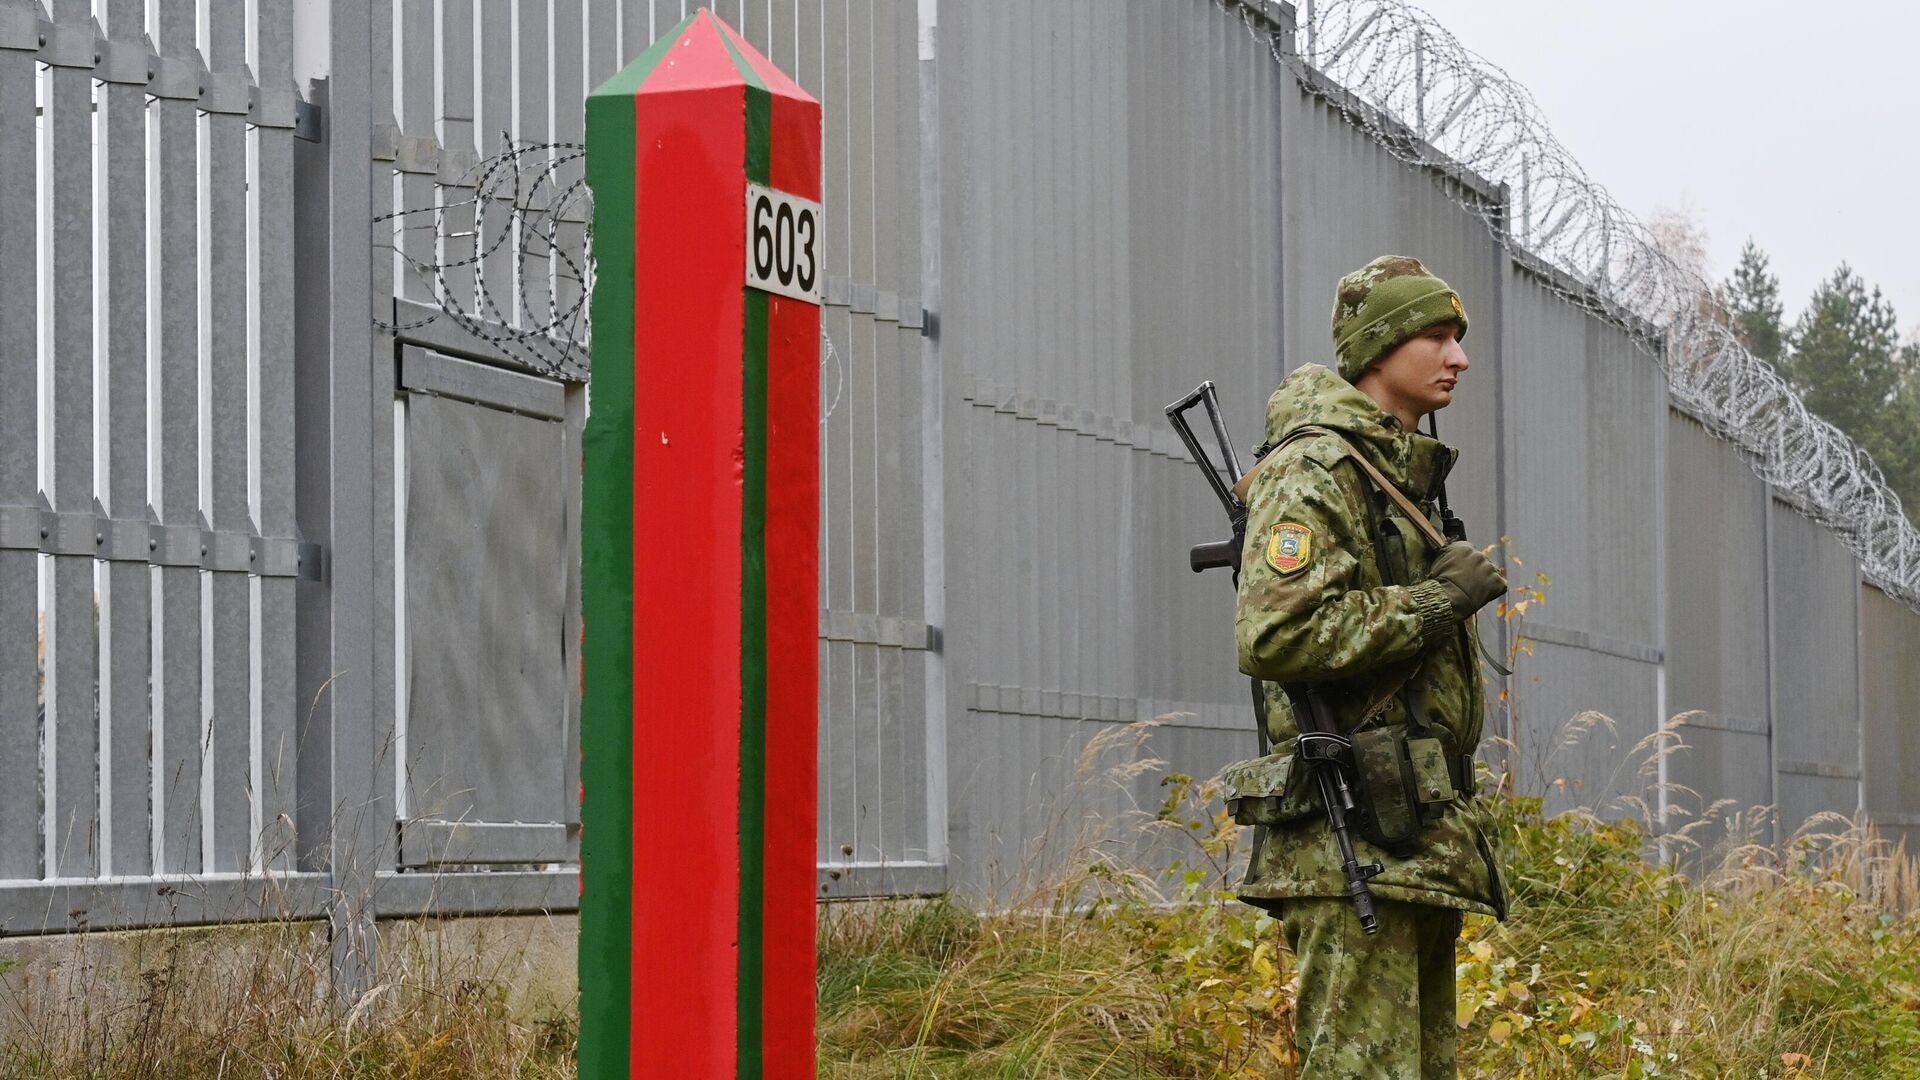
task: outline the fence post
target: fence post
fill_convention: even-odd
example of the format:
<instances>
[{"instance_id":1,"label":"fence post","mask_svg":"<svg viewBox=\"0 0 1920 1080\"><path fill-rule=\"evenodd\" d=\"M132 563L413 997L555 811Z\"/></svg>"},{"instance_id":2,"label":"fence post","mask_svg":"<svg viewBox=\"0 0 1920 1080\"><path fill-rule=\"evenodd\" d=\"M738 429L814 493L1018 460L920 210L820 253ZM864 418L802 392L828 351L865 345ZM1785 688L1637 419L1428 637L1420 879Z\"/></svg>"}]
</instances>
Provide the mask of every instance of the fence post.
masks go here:
<instances>
[{"instance_id":1,"label":"fence post","mask_svg":"<svg viewBox=\"0 0 1920 1080\"><path fill-rule=\"evenodd\" d=\"M391 800L383 797L378 754L373 744L375 648L375 431L373 363L373 271L368 236L373 191L372 118L369 91L373 61L373 17L368 0L333 0L329 7L332 67L324 122L328 157L329 335L330 340L328 473L332 492L326 562L329 603L329 680L321 708L327 711L330 796L327 863L333 879L328 907L335 997L350 1008L373 986L376 971L373 894L382 852L394 827Z\"/></svg>"},{"instance_id":2,"label":"fence post","mask_svg":"<svg viewBox=\"0 0 1920 1080\"><path fill-rule=\"evenodd\" d=\"M584 1076L812 1076L817 632L820 111L817 103L708 10L672 30L587 99L588 179L595 196L596 278L590 413L584 440L582 535L583 605L581 1007L580 1073Z\"/></svg>"}]
</instances>

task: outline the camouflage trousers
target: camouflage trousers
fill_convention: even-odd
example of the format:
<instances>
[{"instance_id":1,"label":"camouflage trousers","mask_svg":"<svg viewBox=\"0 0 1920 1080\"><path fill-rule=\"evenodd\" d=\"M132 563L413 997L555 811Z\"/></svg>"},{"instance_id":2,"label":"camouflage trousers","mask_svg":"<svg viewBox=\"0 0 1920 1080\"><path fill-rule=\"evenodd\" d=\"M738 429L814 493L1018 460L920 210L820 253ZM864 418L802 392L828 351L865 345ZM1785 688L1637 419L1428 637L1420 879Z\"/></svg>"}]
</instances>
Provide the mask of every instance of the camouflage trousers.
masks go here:
<instances>
[{"instance_id":1,"label":"camouflage trousers","mask_svg":"<svg viewBox=\"0 0 1920 1080\"><path fill-rule=\"evenodd\" d=\"M1378 934L1363 934L1350 899L1302 898L1279 901L1277 912L1300 971L1294 1043L1300 1054L1300 1080L1437 1080L1456 1077L1455 943L1462 929L1462 914L1457 910L1377 899Z\"/></svg>"}]
</instances>

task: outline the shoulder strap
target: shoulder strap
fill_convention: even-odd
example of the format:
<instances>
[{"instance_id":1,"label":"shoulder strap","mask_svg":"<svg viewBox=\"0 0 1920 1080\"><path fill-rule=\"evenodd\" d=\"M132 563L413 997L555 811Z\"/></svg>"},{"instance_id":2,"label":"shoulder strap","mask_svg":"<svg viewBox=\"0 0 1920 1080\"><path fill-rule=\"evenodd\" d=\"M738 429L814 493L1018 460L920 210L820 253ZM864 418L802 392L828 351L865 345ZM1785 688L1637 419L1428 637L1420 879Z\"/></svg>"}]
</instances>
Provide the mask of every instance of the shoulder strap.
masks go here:
<instances>
[{"instance_id":1,"label":"shoulder strap","mask_svg":"<svg viewBox=\"0 0 1920 1080\"><path fill-rule=\"evenodd\" d=\"M1347 448L1349 455L1374 484L1385 493L1436 548L1445 547L1448 542L1446 538L1400 489L1381 473L1365 455L1348 441L1343 434L1333 429L1311 425L1301 427L1291 432L1236 483L1233 490L1234 495L1245 503L1254 479L1282 447L1303 436L1331 436L1340 440Z\"/></svg>"}]
</instances>

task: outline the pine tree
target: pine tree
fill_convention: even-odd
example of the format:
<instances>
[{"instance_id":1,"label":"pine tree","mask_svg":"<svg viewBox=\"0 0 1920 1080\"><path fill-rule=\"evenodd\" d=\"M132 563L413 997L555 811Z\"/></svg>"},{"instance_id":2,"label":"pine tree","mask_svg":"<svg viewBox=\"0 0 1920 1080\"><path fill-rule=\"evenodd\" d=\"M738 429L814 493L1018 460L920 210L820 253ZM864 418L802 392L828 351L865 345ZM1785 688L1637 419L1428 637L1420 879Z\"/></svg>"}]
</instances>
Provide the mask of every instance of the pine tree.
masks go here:
<instances>
[{"instance_id":1,"label":"pine tree","mask_svg":"<svg viewBox=\"0 0 1920 1080\"><path fill-rule=\"evenodd\" d=\"M1780 300L1778 279L1770 270L1768 258L1750 237L1744 245L1732 276L1722 289L1726 304L1733 321L1733 329L1750 352L1777 368L1781 366L1784 337L1784 309Z\"/></svg>"},{"instance_id":2,"label":"pine tree","mask_svg":"<svg viewBox=\"0 0 1920 1080\"><path fill-rule=\"evenodd\" d=\"M1900 382L1888 414L1886 460L1879 462L1891 486L1901 499L1906 514L1916 525L1920 525L1920 334L1916 334L1900 351Z\"/></svg>"},{"instance_id":3,"label":"pine tree","mask_svg":"<svg viewBox=\"0 0 1920 1080\"><path fill-rule=\"evenodd\" d=\"M1902 382L1900 348L1893 308L1876 287L1872 290L1844 263L1821 284L1785 339L1791 351L1782 367L1811 410L1844 431L1880 460L1891 447L1892 405Z\"/></svg>"}]
</instances>

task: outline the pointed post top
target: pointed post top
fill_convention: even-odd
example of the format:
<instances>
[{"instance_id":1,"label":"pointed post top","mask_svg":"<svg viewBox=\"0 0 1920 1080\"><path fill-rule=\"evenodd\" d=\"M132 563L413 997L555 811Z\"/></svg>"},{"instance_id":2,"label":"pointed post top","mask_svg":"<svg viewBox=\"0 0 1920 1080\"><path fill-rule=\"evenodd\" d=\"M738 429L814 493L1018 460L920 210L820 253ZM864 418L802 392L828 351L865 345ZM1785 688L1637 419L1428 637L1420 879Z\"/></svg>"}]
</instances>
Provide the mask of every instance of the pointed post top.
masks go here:
<instances>
[{"instance_id":1,"label":"pointed post top","mask_svg":"<svg viewBox=\"0 0 1920 1080\"><path fill-rule=\"evenodd\" d=\"M630 97L642 94L665 93L747 86L762 90L773 96L815 103L811 96L712 11L703 7L659 38L642 55L591 93L592 97Z\"/></svg>"}]
</instances>

